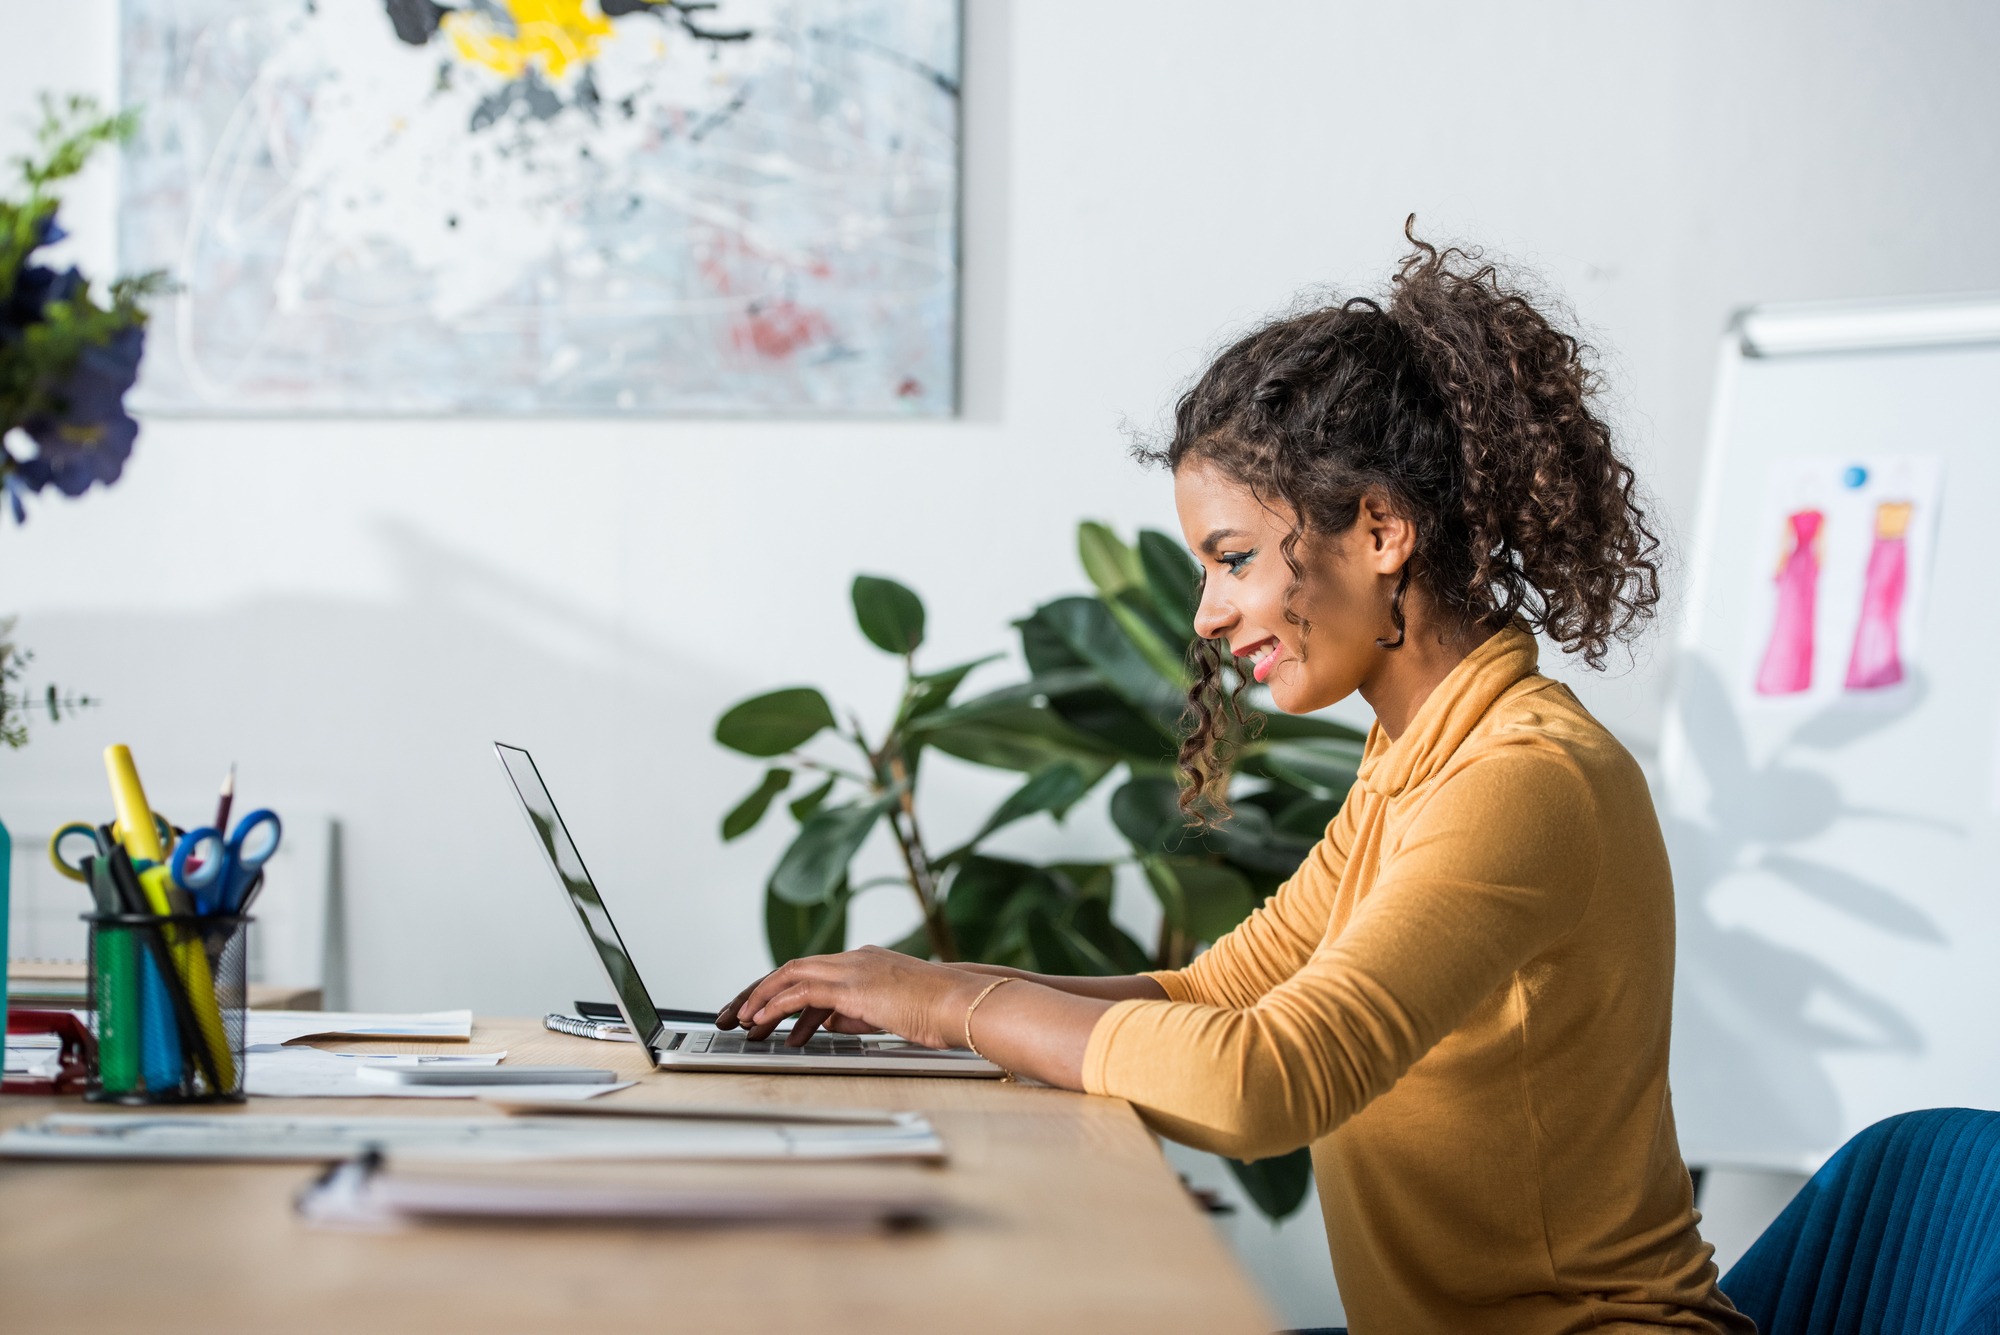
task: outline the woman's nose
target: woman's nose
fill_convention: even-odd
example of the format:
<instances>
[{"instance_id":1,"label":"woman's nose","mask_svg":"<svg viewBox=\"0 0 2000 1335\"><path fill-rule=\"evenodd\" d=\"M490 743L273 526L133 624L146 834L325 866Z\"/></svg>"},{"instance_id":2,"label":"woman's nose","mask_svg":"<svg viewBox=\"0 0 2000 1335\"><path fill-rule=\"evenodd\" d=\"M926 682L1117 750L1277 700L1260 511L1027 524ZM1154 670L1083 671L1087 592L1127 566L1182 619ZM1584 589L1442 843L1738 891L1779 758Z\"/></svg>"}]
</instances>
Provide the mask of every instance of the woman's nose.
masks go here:
<instances>
[{"instance_id":1,"label":"woman's nose","mask_svg":"<svg viewBox=\"0 0 2000 1335\"><path fill-rule=\"evenodd\" d=\"M1222 638L1235 619L1234 610L1228 607L1226 601L1204 581L1194 621L1197 634L1204 639Z\"/></svg>"}]
</instances>

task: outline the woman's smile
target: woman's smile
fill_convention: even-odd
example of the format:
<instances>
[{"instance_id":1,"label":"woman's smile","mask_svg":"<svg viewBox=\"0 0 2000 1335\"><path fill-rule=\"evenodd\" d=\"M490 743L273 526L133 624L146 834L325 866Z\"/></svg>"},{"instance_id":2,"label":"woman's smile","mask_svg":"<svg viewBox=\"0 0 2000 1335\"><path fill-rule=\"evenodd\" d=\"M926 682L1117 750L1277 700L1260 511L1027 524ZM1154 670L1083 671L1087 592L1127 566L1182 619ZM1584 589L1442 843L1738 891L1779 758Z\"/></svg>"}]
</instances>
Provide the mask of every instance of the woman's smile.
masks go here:
<instances>
[{"instance_id":1,"label":"woman's smile","mask_svg":"<svg viewBox=\"0 0 2000 1335\"><path fill-rule=\"evenodd\" d=\"M1258 683L1265 683L1283 655L1283 647L1276 637L1267 637L1238 649L1231 649L1234 657L1251 659L1251 674Z\"/></svg>"}]
</instances>

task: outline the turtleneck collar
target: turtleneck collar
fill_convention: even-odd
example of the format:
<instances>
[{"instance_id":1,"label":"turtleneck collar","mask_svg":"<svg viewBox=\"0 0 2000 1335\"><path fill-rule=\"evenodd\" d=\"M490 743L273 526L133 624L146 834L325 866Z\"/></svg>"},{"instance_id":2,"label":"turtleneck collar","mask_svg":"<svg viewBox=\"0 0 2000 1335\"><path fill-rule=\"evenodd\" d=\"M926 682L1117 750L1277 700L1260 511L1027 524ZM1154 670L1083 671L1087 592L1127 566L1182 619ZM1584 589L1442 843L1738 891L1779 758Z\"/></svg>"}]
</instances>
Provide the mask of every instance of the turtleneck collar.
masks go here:
<instances>
[{"instance_id":1,"label":"turtleneck collar","mask_svg":"<svg viewBox=\"0 0 2000 1335\"><path fill-rule=\"evenodd\" d=\"M1378 723L1372 726L1358 774L1357 785L1387 797L1394 797L1440 771L1491 707L1509 689L1538 670L1538 645L1533 635L1516 624L1496 632L1464 658L1430 693L1402 735L1391 743Z\"/></svg>"}]
</instances>

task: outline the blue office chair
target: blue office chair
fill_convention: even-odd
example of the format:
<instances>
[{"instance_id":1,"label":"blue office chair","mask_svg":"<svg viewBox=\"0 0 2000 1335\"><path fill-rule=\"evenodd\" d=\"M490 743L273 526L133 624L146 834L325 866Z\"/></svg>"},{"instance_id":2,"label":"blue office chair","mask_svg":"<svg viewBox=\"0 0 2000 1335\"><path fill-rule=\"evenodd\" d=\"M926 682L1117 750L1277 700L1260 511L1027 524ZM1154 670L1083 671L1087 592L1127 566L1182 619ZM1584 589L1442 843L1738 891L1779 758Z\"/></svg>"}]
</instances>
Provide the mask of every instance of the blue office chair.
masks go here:
<instances>
[{"instance_id":1,"label":"blue office chair","mask_svg":"<svg viewBox=\"0 0 2000 1335\"><path fill-rule=\"evenodd\" d=\"M1722 1280L1722 1290L1769 1335L2000 1335L2000 1113L1965 1109L1933 1109L1893 1116L1862 1131L1837 1152Z\"/></svg>"}]
</instances>

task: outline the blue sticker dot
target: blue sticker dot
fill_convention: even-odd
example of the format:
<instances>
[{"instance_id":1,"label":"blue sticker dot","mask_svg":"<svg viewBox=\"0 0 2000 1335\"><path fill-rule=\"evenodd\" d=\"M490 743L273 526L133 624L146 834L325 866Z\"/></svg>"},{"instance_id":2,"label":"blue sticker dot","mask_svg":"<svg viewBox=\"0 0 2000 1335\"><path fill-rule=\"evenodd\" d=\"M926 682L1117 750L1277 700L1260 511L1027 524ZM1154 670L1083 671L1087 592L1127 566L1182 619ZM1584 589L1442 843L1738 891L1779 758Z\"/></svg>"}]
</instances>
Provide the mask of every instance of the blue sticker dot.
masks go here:
<instances>
[{"instance_id":1,"label":"blue sticker dot","mask_svg":"<svg viewBox=\"0 0 2000 1335\"><path fill-rule=\"evenodd\" d=\"M1843 484L1849 488L1861 488L1867 481L1869 476L1866 469L1858 465L1847 467L1842 476Z\"/></svg>"}]
</instances>

